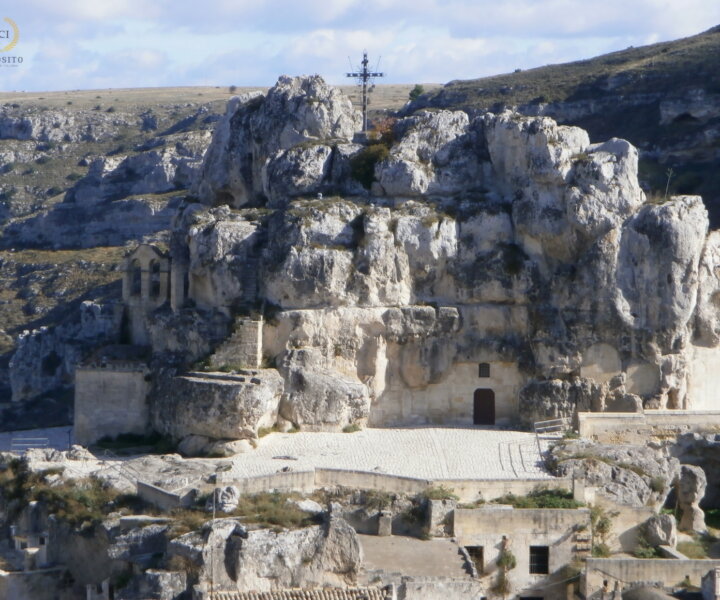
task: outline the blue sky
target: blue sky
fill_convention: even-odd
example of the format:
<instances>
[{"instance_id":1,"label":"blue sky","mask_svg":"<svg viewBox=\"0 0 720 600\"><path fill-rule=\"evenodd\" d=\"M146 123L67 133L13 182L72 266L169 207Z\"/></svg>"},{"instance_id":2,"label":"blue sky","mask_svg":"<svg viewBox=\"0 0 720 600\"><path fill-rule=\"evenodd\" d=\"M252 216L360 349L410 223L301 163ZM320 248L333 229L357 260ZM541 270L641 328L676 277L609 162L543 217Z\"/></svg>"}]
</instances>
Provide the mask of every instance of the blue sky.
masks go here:
<instances>
[{"instance_id":1,"label":"blue sky","mask_svg":"<svg viewBox=\"0 0 720 600\"><path fill-rule=\"evenodd\" d=\"M19 44L1 56L23 56L22 66L0 68L0 91L21 90L28 91L188 85L272 85L279 74L321 74L332 83L343 83L349 55L355 65L365 48L387 74L386 83L446 82L453 79L465 79L590 57L610 51L692 35L720 24L720 0L397 0L206 0L202 2L183 0L4 0L0 12L0 30L8 26L2 19L9 16L20 28Z\"/></svg>"}]
</instances>

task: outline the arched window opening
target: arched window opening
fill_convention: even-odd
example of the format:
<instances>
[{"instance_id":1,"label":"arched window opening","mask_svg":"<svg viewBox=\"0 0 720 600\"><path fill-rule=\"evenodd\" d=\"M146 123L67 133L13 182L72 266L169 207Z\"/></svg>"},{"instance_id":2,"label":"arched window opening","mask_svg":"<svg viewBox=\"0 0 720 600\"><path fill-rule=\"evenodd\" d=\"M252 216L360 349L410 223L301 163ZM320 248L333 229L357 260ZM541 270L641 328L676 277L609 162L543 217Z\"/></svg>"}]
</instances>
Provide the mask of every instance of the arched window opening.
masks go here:
<instances>
[{"instance_id":1,"label":"arched window opening","mask_svg":"<svg viewBox=\"0 0 720 600\"><path fill-rule=\"evenodd\" d=\"M161 268L159 262L155 261L152 261L150 267L150 297L153 299L157 299L160 295L160 286Z\"/></svg>"},{"instance_id":2,"label":"arched window opening","mask_svg":"<svg viewBox=\"0 0 720 600\"><path fill-rule=\"evenodd\" d=\"M137 260L133 260L130 267L130 292L131 296L140 296L142 289L142 270L140 265Z\"/></svg>"}]
</instances>

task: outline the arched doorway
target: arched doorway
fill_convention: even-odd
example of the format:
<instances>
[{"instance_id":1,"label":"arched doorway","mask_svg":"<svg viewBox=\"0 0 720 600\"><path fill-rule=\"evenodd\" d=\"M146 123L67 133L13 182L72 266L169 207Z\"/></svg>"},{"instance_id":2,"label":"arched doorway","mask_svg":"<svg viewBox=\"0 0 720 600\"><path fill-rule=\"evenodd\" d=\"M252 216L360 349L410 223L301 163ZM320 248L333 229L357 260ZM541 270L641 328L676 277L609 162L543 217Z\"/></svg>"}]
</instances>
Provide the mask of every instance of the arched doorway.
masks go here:
<instances>
[{"instance_id":1,"label":"arched doorway","mask_svg":"<svg viewBox=\"0 0 720 600\"><path fill-rule=\"evenodd\" d=\"M474 393L473 416L473 423L477 425L495 425L495 397L493 389L476 389Z\"/></svg>"}]
</instances>

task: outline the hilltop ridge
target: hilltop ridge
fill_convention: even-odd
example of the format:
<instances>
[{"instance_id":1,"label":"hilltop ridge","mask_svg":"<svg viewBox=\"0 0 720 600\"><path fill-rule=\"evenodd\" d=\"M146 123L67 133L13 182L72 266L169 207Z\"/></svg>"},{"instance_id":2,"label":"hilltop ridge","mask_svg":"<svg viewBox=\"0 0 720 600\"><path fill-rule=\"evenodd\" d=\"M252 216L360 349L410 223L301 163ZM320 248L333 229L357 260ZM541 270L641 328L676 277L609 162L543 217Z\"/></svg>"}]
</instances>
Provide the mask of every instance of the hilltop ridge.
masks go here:
<instances>
[{"instance_id":1,"label":"hilltop ridge","mask_svg":"<svg viewBox=\"0 0 720 600\"><path fill-rule=\"evenodd\" d=\"M667 168L673 168L670 184L670 192L702 195L710 213L711 226L716 229L720 224L720 137L720 25L694 36L640 47L634 47L584 60L547 66L477 79L451 81L441 89L426 93L405 110L406 114L427 107L467 110L471 113L498 112L511 106L527 116L550 116L559 123L578 126L588 131L593 142L616 137L626 139L640 149L640 180L647 192L663 191L667 182Z\"/></svg>"}]
</instances>

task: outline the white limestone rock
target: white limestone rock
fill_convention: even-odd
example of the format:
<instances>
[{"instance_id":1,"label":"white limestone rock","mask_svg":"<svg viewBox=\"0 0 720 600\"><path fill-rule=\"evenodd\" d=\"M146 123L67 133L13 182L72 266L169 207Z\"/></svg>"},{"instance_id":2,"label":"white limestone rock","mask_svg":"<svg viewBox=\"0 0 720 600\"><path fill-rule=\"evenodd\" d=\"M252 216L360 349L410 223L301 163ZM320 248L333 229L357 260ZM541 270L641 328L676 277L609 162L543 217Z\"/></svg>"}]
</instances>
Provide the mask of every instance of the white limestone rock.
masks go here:
<instances>
[{"instance_id":1,"label":"white limestone rock","mask_svg":"<svg viewBox=\"0 0 720 600\"><path fill-rule=\"evenodd\" d=\"M623 223L625 219L637 211L645 200L645 196L638 183L638 152L628 141L617 139L612 139L601 144L590 145L584 155L576 155L572 182L566 193L567 210L570 223L581 235L584 240L592 241Z\"/></svg>"},{"instance_id":2,"label":"white limestone rock","mask_svg":"<svg viewBox=\"0 0 720 600\"><path fill-rule=\"evenodd\" d=\"M193 132L165 140L166 146L128 156L99 157L91 162L87 175L76 183L66 196L66 201L86 205L90 205L109 200L113 201L133 195L160 194L175 190L188 189L199 170L204 152L210 141L210 134L206 132Z\"/></svg>"},{"instance_id":3,"label":"white limestone rock","mask_svg":"<svg viewBox=\"0 0 720 600\"><path fill-rule=\"evenodd\" d=\"M643 533L646 541L650 546L668 545L675 548L677 541L677 524L674 516L670 514L660 514L652 517L645 522L643 526Z\"/></svg>"},{"instance_id":4,"label":"white limestone rock","mask_svg":"<svg viewBox=\"0 0 720 600\"><path fill-rule=\"evenodd\" d=\"M239 503L240 495L239 490L234 486L216 487L206 502L205 511L218 511L226 513L231 513L237 509Z\"/></svg>"},{"instance_id":5,"label":"white limestone rock","mask_svg":"<svg viewBox=\"0 0 720 600\"><path fill-rule=\"evenodd\" d=\"M711 231L707 236L698 271L699 281L697 307L695 313L695 334L700 344L713 347L720 343L720 231Z\"/></svg>"},{"instance_id":6,"label":"white limestone rock","mask_svg":"<svg viewBox=\"0 0 720 600\"><path fill-rule=\"evenodd\" d=\"M362 551L356 532L341 518L330 518L324 524L293 530L276 532L268 529L246 530L232 519L219 519L208 525L202 534L188 534L171 542L171 551L190 558L200 566L200 582L208 584L211 572L215 585L227 589L267 591L283 589L323 586L342 587L355 585L362 560Z\"/></svg>"},{"instance_id":7,"label":"white limestone rock","mask_svg":"<svg viewBox=\"0 0 720 600\"><path fill-rule=\"evenodd\" d=\"M579 440L560 445L551 450L552 457L556 464L554 472L560 476L574 476L584 479L586 486L596 486L600 494L619 504L638 507L653 506L659 507L663 505L678 475L685 466L681 466L678 460L670 456L667 448L659 449L647 446L625 445L605 445Z\"/></svg>"},{"instance_id":8,"label":"white limestone rock","mask_svg":"<svg viewBox=\"0 0 720 600\"><path fill-rule=\"evenodd\" d=\"M707 486L707 479L701 467L689 465L682 465L680 469L677 492L678 498L678 506L682 515L678 526L681 531L704 533L707 529L704 512L699 505L705 494Z\"/></svg>"},{"instance_id":9,"label":"white limestone rock","mask_svg":"<svg viewBox=\"0 0 720 600\"><path fill-rule=\"evenodd\" d=\"M466 113L461 111L420 111L411 117L405 118L396 125L400 141L392 146L389 158L377 165L375 172L376 178L385 194L390 196L409 197L427 194L450 194L483 188L483 174L479 159L473 148L473 139L469 132L469 119Z\"/></svg>"},{"instance_id":10,"label":"white limestone rock","mask_svg":"<svg viewBox=\"0 0 720 600\"><path fill-rule=\"evenodd\" d=\"M235 207L262 202L268 197L275 203L281 203L287 194L294 195L318 191L329 181L329 158L334 153L331 144L348 143L361 125L361 116L339 90L330 87L318 76L291 78L283 75L266 96L256 95L233 98L228 104L226 113L216 128L202 168L193 189L203 203L212 205L225 203Z\"/></svg>"},{"instance_id":11,"label":"white limestone rock","mask_svg":"<svg viewBox=\"0 0 720 600\"><path fill-rule=\"evenodd\" d=\"M688 327L696 308L699 283L698 270L708 228L707 212L700 197L680 196L658 206L646 205L623 226L618 252L616 310L625 325L631 329L654 331L659 346L667 351L686 345L688 336Z\"/></svg>"},{"instance_id":12,"label":"white limestone rock","mask_svg":"<svg viewBox=\"0 0 720 600\"><path fill-rule=\"evenodd\" d=\"M255 375L241 376L226 376L222 374L192 373L186 376L173 378L163 385L155 396L152 406L152 420L155 429L178 440L193 435L219 439L245 439L257 437L258 427L270 426L275 422L282 389L282 379L274 369L265 369Z\"/></svg>"},{"instance_id":13,"label":"white limestone rock","mask_svg":"<svg viewBox=\"0 0 720 600\"><path fill-rule=\"evenodd\" d=\"M370 399L367 386L342 374L323 367L323 360L317 351L298 350L289 352L280 368L285 380L284 393L279 409L280 416L304 429L313 430L340 430L347 425L366 421L369 413Z\"/></svg>"}]
</instances>

